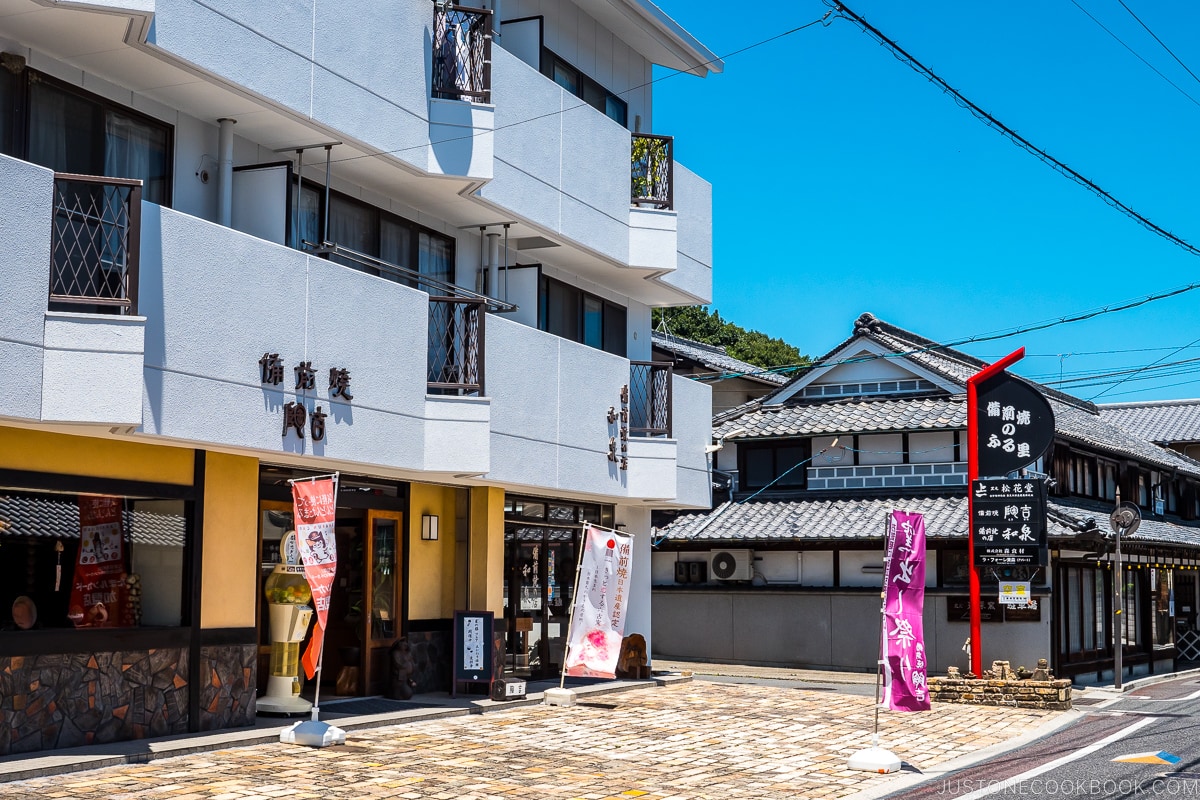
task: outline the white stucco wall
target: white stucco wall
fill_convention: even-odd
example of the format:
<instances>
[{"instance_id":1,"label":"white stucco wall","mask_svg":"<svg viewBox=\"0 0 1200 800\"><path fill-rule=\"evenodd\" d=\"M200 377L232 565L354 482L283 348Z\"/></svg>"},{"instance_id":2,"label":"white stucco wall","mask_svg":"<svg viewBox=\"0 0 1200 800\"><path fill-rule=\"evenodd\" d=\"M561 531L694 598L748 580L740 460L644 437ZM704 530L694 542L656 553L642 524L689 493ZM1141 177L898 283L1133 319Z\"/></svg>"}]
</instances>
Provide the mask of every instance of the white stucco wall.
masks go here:
<instances>
[{"instance_id":1,"label":"white stucco wall","mask_svg":"<svg viewBox=\"0 0 1200 800\"><path fill-rule=\"evenodd\" d=\"M877 593L791 592L763 590L698 591L683 589L653 590L654 656L665 658L693 658L707 661L872 671L879 656L880 628L880 601ZM1043 611L1041 622L1008 622L983 624L981 631L984 664L1007 659L1014 667L1035 665L1038 658L1050 658L1050 613ZM930 674L944 673L948 666L968 667L967 655L962 649L969 627L966 623L947 622L947 594L926 594L923 618L926 650L929 656Z\"/></svg>"},{"instance_id":2,"label":"white stucco wall","mask_svg":"<svg viewBox=\"0 0 1200 800\"><path fill-rule=\"evenodd\" d=\"M51 234L53 175L51 171L0 155L0 186L6 187L0 197L0 216L4 221L6 242L3 264L4 294L4 313L0 314L0 359L6 366L6 379L0 382L0 415L31 420L39 419L41 411L43 354L43 326L47 304L51 255Z\"/></svg>"},{"instance_id":3,"label":"white stucco wall","mask_svg":"<svg viewBox=\"0 0 1200 800\"><path fill-rule=\"evenodd\" d=\"M144 213L142 307L147 318L145 426L147 433L203 442L215 442L267 451L304 453L412 469L423 467L427 299L423 293L147 203ZM309 407L320 405L328 415L324 442L281 435L284 403L296 400L294 366L308 359L318 375ZM277 387L261 382L258 361L267 352L279 354L284 361L284 382ZM352 401L330 400L327 375L330 368L350 370Z\"/></svg>"}]
</instances>

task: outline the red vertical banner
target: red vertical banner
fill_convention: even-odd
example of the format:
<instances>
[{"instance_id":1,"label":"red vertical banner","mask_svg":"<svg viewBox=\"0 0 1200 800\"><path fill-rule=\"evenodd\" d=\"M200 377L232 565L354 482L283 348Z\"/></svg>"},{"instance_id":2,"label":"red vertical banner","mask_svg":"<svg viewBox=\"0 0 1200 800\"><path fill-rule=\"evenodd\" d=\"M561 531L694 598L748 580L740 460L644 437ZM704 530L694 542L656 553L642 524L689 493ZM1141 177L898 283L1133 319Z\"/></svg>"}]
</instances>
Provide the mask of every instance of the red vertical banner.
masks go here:
<instances>
[{"instance_id":1,"label":"red vertical banner","mask_svg":"<svg viewBox=\"0 0 1200 800\"><path fill-rule=\"evenodd\" d=\"M80 518L80 540L68 609L68 618L77 627L116 627L131 626L133 622L128 602L122 533L122 498L101 496L80 496L78 502Z\"/></svg>"},{"instance_id":2,"label":"red vertical banner","mask_svg":"<svg viewBox=\"0 0 1200 800\"><path fill-rule=\"evenodd\" d=\"M331 592L337 565L335 527L337 477L292 483L297 544L304 567L305 575L311 590L317 622L302 659L306 675L311 680L315 674L323 643Z\"/></svg>"}]
</instances>

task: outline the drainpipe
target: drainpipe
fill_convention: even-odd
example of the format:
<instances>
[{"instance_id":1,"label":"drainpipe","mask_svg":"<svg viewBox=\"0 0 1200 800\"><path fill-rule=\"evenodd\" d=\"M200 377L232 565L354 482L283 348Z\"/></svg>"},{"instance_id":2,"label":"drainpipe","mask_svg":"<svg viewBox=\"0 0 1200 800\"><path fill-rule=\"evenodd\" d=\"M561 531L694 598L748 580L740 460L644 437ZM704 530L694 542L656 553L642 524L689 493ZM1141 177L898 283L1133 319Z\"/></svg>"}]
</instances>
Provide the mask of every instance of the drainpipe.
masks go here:
<instances>
[{"instance_id":1,"label":"drainpipe","mask_svg":"<svg viewBox=\"0 0 1200 800\"><path fill-rule=\"evenodd\" d=\"M233 159L233 126L237 121L230 118L219 118L218 199L218 207L217 222L223 226L230 227L232 218L232 181Z\"/></svg>"}]
</instances>

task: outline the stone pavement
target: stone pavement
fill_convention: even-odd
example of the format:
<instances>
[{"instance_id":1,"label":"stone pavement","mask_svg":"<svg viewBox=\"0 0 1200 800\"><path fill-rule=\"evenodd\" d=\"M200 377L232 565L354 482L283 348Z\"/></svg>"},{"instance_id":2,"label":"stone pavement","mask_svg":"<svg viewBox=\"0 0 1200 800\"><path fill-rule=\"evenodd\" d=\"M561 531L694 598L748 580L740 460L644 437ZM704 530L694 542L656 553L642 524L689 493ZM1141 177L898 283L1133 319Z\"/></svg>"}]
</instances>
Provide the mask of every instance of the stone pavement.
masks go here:
<instances>
[{"instance_id":1,"label":"stone pavement","mask_svg":"<svg viewBox=\"0 0 1200 800\"><path fill-rule=\"evenodd\" d=\"M872 744L873 697L815 688L769 686L694 679L640 687L614 694L581 695L577 707L496 707L488 712L350 730L346 746L322 748L266 743L0 784L0 798L71 798L75 800L166 798L173 800L264 800L268 798L465 798L549 798L596 800L660 800L840 798L861 793L883 795L904 773L882 776L845 769L849 755ZM937 704L932 712L914 714L880 713L881 743L923 773L1064 722L1070 713Z\"/></svg>"}]
</instances>

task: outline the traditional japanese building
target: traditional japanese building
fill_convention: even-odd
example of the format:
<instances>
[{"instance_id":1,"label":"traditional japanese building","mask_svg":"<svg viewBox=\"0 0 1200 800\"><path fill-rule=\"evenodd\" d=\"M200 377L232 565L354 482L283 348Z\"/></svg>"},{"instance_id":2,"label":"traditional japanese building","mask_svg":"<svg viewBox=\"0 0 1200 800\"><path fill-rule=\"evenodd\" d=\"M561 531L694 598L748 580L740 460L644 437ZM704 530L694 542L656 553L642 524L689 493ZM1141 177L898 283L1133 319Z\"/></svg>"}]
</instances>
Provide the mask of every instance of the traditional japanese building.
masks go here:
<instances>
[{"instance_id":1,"label":"traditional japanese building","mask_svg":"<svg viewBox=\"0 0 1200 800\"><path fill-rule=\"evenodd\" d=\"M388 650L402 638L412 646L419 691L450 688L451 622L457 609L494 615L497 675L557 675L581 530L587 522L634 533L634 579L626 629L650 637L650 511L709 507L710 390L651 360L650 308L711 300L711 186L673 158L673 137L653 125L652 67L706 76L722 62L648 0L490 0L475 8L415 0L380 5L10 0L0 11L0 180L6 239L0 349L7 370L0 401L0 621L14 620L0 635L0 755L252 724L269 662L264 579L285 554L292 517L290 481L335 473L338 570L329 609L323 695L376 695L386 690Z\"/></svg>"},{"instance_id":2,"label":"traditional japanese building","mask_svg":"<svg viewBox=\"0 0 1200 800\"><path fill-rule=\"evenodd\" d=\"M970 666L965 648L969 633L966 380L988 365L975 358L865 314L856 321L851 336L778 391L714 417L717 469L735 476L732 498L707 512L661 513L653 557L655 652L661 656L872 671L879 653L879 598L886 516L893 508L923 513L928 537L925 614L926 645L932 670ZM1195 658L1177 646L1177 633L1196 628L1200 555L1200 463L1133 434L1091 403L1034 383L1054 412L1054 436L1050 452L1025 472L1027 481L1048 478L1048 560L1043 566L982 567L982 661L1007 660L1015 667L1047 658L1058 675L1084 681L1112 681L1114 643L1120 635L1129 676L1172 670L1181 658ZM1121 579L1113 582L1114 542L1109 520L1118 493L1141 508L1141 526L1122 539ZM1016 607L998 602L1002 584L1030 581L1034 603Z\"/></svg>"}]
</instances>

